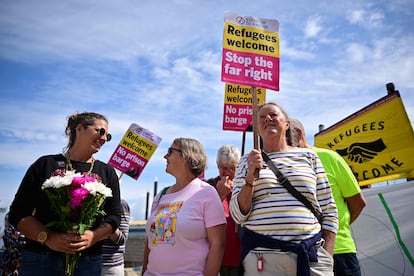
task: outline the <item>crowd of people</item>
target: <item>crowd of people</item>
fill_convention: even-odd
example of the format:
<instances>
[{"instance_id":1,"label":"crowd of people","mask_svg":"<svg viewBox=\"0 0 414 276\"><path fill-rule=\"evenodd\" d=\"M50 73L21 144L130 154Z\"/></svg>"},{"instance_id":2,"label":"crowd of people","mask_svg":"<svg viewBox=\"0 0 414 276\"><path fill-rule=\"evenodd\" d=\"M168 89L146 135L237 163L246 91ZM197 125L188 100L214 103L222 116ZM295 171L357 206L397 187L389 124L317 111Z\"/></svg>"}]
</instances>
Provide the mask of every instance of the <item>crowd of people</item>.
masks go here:
<instances>
[{"instance_id":1,"label":"crowd of people","mask_svg":"<svg viewBox=\"0 0 414 276\"><path fill-rule=\"evenodd\" d=\"M218 148L216 160L219 176L209 179L201 178L207 166L207 156L201 143L193 138L175 138L164 157L166 161L166 172L175 178L175 183L165 188L154 197L149 218L146 223L146 237L142 271L142 275L220 275L224 276L251 275L361 275L355 247L350 230L350 224L358 218L366 203L358 184L349 167L343 159L332 151L311 147L307 142L303 126L298 120L290 118L287 113L279 104L269 102L260 106L257 112L258 131L261 138L260 150L255 148L243 156L236 146L228 144ZM127 202L121 199L119 179L114 169L105 163L95 159L93 155L111 138L106 117L98 113L86 112L69 116L65 132L69 139L64 153L42 156L29 167L14 198L7 216L8 230L13 230L21 240L15 240L14 248L18 248L14 255L9 255L8 266L2 268L2 275L65 275L65 258L68 254L81 253L73 275L124 275L124 257L129 228L130 212ZM96 217L92 226L83 232L74 230L63 232L52 223L57 220L57 214L51 210L51 204L42 186L46 179L55 176L64 176L70 170L104 183L112 190L112 196L105 199L102 208L103 212ZM9 263L13 256L15 263Z\"/></svg>"}]
</instances>

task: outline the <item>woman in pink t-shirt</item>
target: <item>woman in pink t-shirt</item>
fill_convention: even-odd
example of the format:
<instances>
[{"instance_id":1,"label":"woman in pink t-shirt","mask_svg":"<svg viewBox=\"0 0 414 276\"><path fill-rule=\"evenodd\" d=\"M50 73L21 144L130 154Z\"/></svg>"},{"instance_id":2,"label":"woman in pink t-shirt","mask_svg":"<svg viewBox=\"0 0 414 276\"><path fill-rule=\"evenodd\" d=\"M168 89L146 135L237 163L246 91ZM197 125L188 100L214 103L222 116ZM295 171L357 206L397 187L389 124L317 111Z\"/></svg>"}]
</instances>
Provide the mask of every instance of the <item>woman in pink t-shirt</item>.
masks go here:
<instances>
[{"instance_id":1,"label":"woman in pink t-shirt","mask_svg":"<svg viewBox=\"0 0 414 276\"><path fill-rule=\"evenodd\" d=\"M147 241L144 254L143 275L212 275L216 276L219 272L224 252L225 238L225 227L226 221L221 200L213 187L197 177L203 173L207 163L207 157L201 144L196 140L188 138L176 138L164 157L167 161L166 172L174 176L176 180L175 184L163 190L155 197L146 226Z\"/></svg>"}]
</instances>

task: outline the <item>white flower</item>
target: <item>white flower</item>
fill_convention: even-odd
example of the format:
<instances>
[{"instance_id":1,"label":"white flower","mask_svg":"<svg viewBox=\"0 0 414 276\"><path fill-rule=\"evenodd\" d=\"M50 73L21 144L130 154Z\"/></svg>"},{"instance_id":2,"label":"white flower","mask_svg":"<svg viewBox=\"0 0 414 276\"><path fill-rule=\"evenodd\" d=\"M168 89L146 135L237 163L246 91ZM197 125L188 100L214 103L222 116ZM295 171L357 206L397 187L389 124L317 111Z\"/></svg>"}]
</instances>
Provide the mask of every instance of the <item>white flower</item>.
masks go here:
<instances>
[{"instance_id":1,"label":"white flower","mask_svg":"<svg viewBox=\"0 0 414 276\"><path fill-rule=\"evenodd\" d=\"M62 187L71 185L73 177L79 177L83 176L79 173L75 173L71 171L67 171L66 175L64 176L53 176L48 179L43 183L42 188L55 188L57 189Z\"/></svg>"},{"instance_id":2,"label":"white flower","mask_svg":"<svg viewBox=\"0 0 414 276\"><path fill-rule=\"evenodd\" d=\"M97 193L104 195L106 197L112 197L112 190L100 182L96 182L87 182L82 186L89 191L89 193L93 195L94 196L96 196L96 192Z\"/></svg>"}]
</instances>

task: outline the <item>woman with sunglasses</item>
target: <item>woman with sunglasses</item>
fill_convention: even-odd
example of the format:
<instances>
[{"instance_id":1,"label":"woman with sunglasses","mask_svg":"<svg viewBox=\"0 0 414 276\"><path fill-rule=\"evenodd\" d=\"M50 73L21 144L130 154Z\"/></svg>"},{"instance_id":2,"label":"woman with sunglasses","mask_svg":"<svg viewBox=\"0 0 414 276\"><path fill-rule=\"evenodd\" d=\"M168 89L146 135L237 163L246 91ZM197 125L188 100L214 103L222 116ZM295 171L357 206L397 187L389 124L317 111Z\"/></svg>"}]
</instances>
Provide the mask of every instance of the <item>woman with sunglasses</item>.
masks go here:
<instances>
[{"instance_id":1,"label":"woman with sunglasses","mask_svg":"<svg viewBox=\"0 0 414 276\"><path fill-rule=\"evenodd\" d=\"M214 187L203 181L198 177L203 173L207 163L207 157L201 144L197 140L186 138L176 138L164 157L167 161L166 172L175 177L175 184L162 190L154 199L150 216L147 221L146 228L147 238L146 247L144 252L143 275L218 275L224 251L225 239L225 227L226 221L221 201Z\"/></svg>"},{"instance_id":2,"label":"woman with sunglasses","mask_svg":"<svg viewBox=\"0 0 414 276\"><path fill-rule=\"evenodd\" d=\"M81 252L81 256L75 269L74 275L83 275L88 276L101 274L102 253L102 241L112 234L119 226L121 213L119 184L117 175L114 169L105 163L95 159L92 154L97 153L106 142L110 140L111 136L108 132L108 120L101 114L89 112L69 115L65 132L69 139L63 154L59 154L42 156L30 166L25 175L10 207L9 220L26 238L26 245L21 257L19 275L65 275L65 253ZM106 215L98 217L94 226L83 234L59 232L52 227L46 227L48 223L60 219L53 211L46 193L42 188L44 181L52 176L63 175L69 170L92 177L101 182L112 190L112 197L106 198L102 207Z\"/></svg>"}]
</instances>

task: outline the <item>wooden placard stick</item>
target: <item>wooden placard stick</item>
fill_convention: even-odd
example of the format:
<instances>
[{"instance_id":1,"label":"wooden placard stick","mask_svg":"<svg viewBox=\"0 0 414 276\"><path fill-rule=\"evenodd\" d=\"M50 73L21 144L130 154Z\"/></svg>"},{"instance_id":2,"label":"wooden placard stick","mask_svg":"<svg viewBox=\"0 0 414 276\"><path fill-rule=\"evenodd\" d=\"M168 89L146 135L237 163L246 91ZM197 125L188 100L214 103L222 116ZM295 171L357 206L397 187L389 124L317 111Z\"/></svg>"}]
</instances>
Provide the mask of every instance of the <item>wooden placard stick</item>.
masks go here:
<instances>
[{"instance_id":1,"label":"wooden placard stick","mask_svg":"<svg viewBox=\"0 0 414 276\"><path fill-rule=\"evenodd\" d=\"M256 87L254 86L252 86L252 107L253 111L252 115L253 135L253 144L254 148L259 150L258 140L257 119L257 102ZM259 176L259 169L256 169L255 172L255 178L258 178Z\"/></svg>"}]
</instances>

